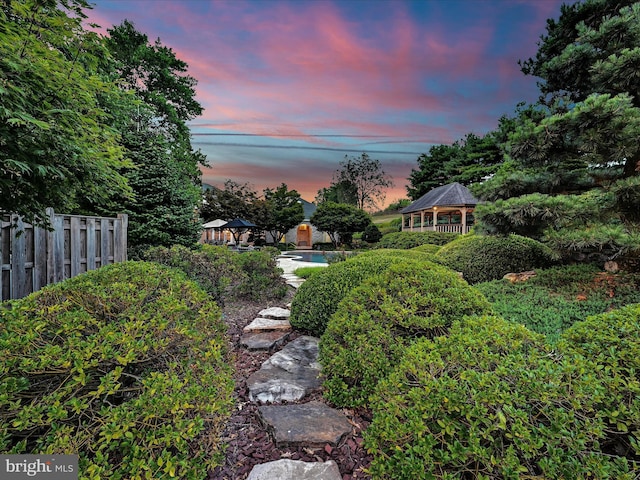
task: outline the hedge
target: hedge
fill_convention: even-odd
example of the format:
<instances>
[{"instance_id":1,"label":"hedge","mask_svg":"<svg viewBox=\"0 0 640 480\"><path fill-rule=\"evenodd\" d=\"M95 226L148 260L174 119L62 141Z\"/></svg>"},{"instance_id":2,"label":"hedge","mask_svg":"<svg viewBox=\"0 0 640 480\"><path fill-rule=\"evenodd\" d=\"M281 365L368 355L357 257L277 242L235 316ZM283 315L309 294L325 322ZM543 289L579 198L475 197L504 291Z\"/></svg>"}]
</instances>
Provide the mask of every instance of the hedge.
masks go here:
<instances>
[{"instance_id":1,"label":"hedge","mask_svg":"<svg viewBox=\"0 0 640 480\"><path fill-rule=\"evenodd\" d=\"M364 406L377 383L386 376L402 356L404 351L416 338L425 337L431 338L446 333L453 321L466 315L486 313L491 311L490 305L479 292L472 288L454 272L429 262L405 261L391 265L382 273L366 280L344 298L330 320L320 342L319 355L324 380L324 395L331 402L340 406Z\"/></svg>"},{"instance_id":2,"label":"hedge","mask_svg":"<svg viewBox=\"0 0 640 480\"><path fill-rule=\"evenodd\" d=\"M578 479L590 478L631 480L636 478L637 468L624 458L606 455L600 448L604 425L593 413L594 407L609 394L597 379L590 362L556 356L545 346L543 337L502 319L484 316L456 322L447 336L416 341L407 351L395 370L379 384L372 401L373 421L365 433L365 445L374 458L369 472L377 479L519 479L523 478Z\"/></svg>"},{"instance_id":3,"label":"hedge","mask_svg":"<svg viewBox=\"0 0 640 480\"><path fill-rule=\"evenodd\" d=\"M437 261L452 269L463 273L464 278L471 284L498 279L511 272L520 272L538 268L550 267L554 262L554 256L550 249L539 242L529 238L516 235L502 236L487 236L471 234L462 236L442 247L435 255Z\"/></svg>"},{"instance_id":4,"label":"hedge","mask_svg":"<svg viewBox=\"0 0 640 480\"><path fill-rule=\"evenodd\" d=\"M411 258L420 259L426 258L424 253L399 250L373 250L365 253L361 253L347 260L331 264L321 272L315 274L306 280L298 289L292 301L290 320L291 326L317 336L322 335L331 316L344 296L368 277L382 272L390 265L403 259Z\"/></svg>"},{"instance_id":5,"label":"hedge","mask_svg":"<svg viewBox=\"0 0 640 480\"><path fill-rule=\"evenodd\" d=\"M0 308L0 412L0 451L7 453L80 454L80 478L100 479L177 477L187 479L201 479L222 460L221 434L232 407L233 383L220 309L206 293L179 271L148 262L126 262L107 266L46 288Z\"/></svg>"},{"instance_id":6,"label":"hedge","mask_svg":"<svg viewBox=\"0 0 640 480\"><path fill-rule=\"evenodd\" d=\"M447 232L425 231L427 232L400 232L388 233L381 238L377 245L378 248L387 248L408 249L425 244L444 245L458 237L460 234Z\"/></svg>"}]
</instances>

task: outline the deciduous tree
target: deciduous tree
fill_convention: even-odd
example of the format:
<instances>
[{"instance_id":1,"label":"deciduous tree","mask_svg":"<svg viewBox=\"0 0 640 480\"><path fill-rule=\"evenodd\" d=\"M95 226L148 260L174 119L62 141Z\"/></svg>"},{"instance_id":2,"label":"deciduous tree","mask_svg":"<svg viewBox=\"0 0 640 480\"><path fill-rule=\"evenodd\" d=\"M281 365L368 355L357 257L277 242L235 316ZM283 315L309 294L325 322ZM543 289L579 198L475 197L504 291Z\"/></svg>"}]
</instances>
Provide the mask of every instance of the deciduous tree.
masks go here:
<instances>
[{"instance_id":1,"label":"deciduous tree","mask_svg":"<svg viewBox=\"0 0 640 480\"><path fill-rule=\"evenodd\" d=\"M391 178L382 168L380 161L375 159L370 158L368 154L364 153L359 157L353 157L345 156L344 160L339 163L340 167L336 172L332 185L340 186L342 191L355 193L357 208L361 209L370 208L375 208L378 202L383 202L386 195L385 189L393 186L393 182Z\"/></svg>"},{"instance_id":2,"label":"deciduous tree","mask_svg":"<svg viewBox=\"0 0 640 480\"><path fill-rule=\"evenodd\" d=\"M315 226L321 231L326 232L329 236L336 249L341 244L350 244L354 233L364 231L371 222L370 216L362 210L354 206L346 204L339 204L332 202L321 203L310 219L311 224Z\"/></svg>"},{"instance_id":3,"label":"deciduous tree","mask_svg":"<svg viewBox=\"0 0 640 480\"><path fill-rule=\"evenodd\" d=\"M268 188L264 190L265 212L264 218L259 218L257 224L270 233L275 245L280 242L287 231L296 226L304 220L304 212L299 193L295 190L289 190L286 184L283 183L275 189Z\"/></svg>"}]
</instances>

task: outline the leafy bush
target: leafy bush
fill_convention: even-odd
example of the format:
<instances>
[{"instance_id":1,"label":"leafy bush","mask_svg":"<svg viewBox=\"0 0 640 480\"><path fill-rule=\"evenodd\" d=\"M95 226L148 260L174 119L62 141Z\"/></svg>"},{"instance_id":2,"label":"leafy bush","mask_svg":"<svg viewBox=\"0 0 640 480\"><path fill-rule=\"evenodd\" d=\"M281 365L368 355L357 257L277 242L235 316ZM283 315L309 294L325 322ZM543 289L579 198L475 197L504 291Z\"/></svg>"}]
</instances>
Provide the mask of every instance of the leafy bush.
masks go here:
<instances>
[{"instance_id":1,"label":"leafy bush","mask_svg":"<svg viewBox=\"0 0 640 480\"><path fill-rule=\"evenodd\" d=\"M319 360L323 367L325 395L328 400L340 406L361 406L365 404L376 385L400 359L404 351L416 338L425 337L431 338L446 333L454 320L463 316L491 312L489 303L454 272L430 262L405 261L391 265L382 273L366 280L344 298L330 320L320 342Z\"/></svg>"},{"instance_id":2,"label":"leafy bush","mask_svg":"<svg viewBox=\"0 0 640 480\"><path fill-rule=\"evenodd\" d=\"M220 309L207 294L181 272L154 263L129 262L110 265L46 288L0 309L0 413L0 451L11 453L79 453L82 478L156 478L169 476L187 479L206 478L207 470L220 463L222 456L220 435L231 410L233 385L228 360Z\"/></svg>"},{"instance_id":3,"label":"leafy bush","mask_svg":"<svg viewBox=\"0 0 640 480\"><path fill-rule=\"evenodd\" d=\"M269 251L254 251L237 254L234 258L234 262L245 274L243 281L235 285L233 289L233 296L237 298L247 298L253 300L263 300L284 297L288 288L284 279L281 275L282 271L278 266L275 258Z\"/></svg>"},{"instance_id":4,"label":"leafy bush","mask_svg":"<svg viewBox=\"0 0 640 480\"><path fill-rule=\"evenodd\" d=\"M175 245L170 248L164 247L154 247L145 252L144 259L182 270L191 279L197 282L220 305L224 305L224 300L231 292L232 281L239 283L244 277L243 273L233 260L235 253L230 251L225 247L219 246L203 245L201 250L196 251L180 245Z\"/></svg>"},{"instance_id":5,"label":"leafy bush","mask_svg":"<svg viewBox=\"0 0 640 480\"><path fill-rule=\"evenodd\" d=\"M448 337L418 340L406 351L403 359L386 380L380 382L372 401L373 422L365 434L366 447L375 455L370 469L375 479L516 479L525 478L572 479L587 478L632 480L636 476L627 459L605 456L598 446L603 434L603 423L593 416L593 406L608 394L593 375L590 362L569 360L551 354L544 345L543 338L518 325L493 317L476 317L457 322L451 329Z\"/></svg>"},{"instance_id":6,"label":"leafy bush","mask_svg":"<svg viewBox=\"0 0 640 480\"><path fill-rule=\"evenodd\" d=\"M382 234L378 227L372 223L367 226L362 234L362 240L369 243L374 243L378 242L381 238Z\"/></svg>"},{"instance_id":7,"label":"leafy bush","mask_svg":"<svg viewBox=\"0 0 640 480\"><path fill-rule=\"evenodd\" d=\"M508 320L523 325L536 332L547 335L547 341L554 344L559 338L560 334L576 322L585 320L588 316L600 313L632 303L640 302L640 275L613 275L602 272L596 266L584 264L564 266L538 271L536 276L522 283L512 283L503 279L474 285L482 292L492 305L496 313Z\"/></svg>"},{"instance_id":8,"label":"leafy bush","mask_svg":"<svg viewBox=\"0 0 640 480\"><path fill-rule=\"evenodd\" d=\"M595 363L594 373L605 386L607 394L598 407L597 415L603 417L606 424L605 431L606 439L601 442L604 452L614 455L624 455L637 461L640 456L640 379L638 375L640 371L640 303L606 313L589 317L585 321L577 323L565 332L559 345L559 350L572 358L583 357Z\"/></svg>"},{"instance_id":9,"label":"leafy bush","mask_svg":"<svg viewBox=\"0 0 640 480\"><path fill-rule=\"evenodd\" d=\"M516 235L510 235L505 237L493 236L484 236L469 234L460 237L441 248L436 254L436 259L442 264L462 273L467 281L472 284L502 278L506 273L526 271L535 268L550 267L553 263L553 255L550 249L532 239Z\"/></svg>"},{"instance_id":10,"label":"leafy bush","mask_svg":"<svg viewBox=\"0 0 640 480\"><path fill-rule=\"evenodd\" d=\"M276 257L281 253L276 248L266 247L260 251L240 253L230 251L225 247L219 246L203 245L201 250L191 250L185 247L177 245L169 249L165 247L156 247L148 250L144 259L183 270L193 280L209 293L216 302L223 306L226 298L248 298L258 300L283 297L287 291L286 282L280 276L281 270L277 268Z\"/></svg>"},{"instance_id":11,"label":"leafy bush","mask_svg":"<svg viewBox=\"0 0 640 480\"><path fill-rule=\"evenodd\" d=\"M339 302L350 290L357 286L366 278L382 272L391 264L407 258L425 258L423 253L398 250L376 250L357 255L345 261L330 264L327 268L306 280L298 289L292 301L290 320L292 326L316 336L321 336L325 329L330 317L337 308Z\"/></svg>"},{"instance_id":12,"label":"leafy bush","mask_svg":"<svg viewBox=\"0 0 640 480\"><path fill-rule=\"evenodd\" d=\"M443 232L428 231L424 232L397 232L384 235L378 243L378 248L409 249L424 244L444 245L458 237L460 235L456 233Z\"/></svg>"}]
</instances>

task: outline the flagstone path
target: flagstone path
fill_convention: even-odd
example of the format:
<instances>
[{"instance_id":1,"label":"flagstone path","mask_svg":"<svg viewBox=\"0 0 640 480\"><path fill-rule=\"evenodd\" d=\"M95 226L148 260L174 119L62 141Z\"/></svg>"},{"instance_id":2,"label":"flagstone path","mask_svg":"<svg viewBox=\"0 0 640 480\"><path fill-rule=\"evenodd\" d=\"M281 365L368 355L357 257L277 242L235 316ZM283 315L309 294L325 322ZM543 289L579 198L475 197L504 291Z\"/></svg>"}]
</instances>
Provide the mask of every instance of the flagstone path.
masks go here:
<instances>
[{"instance_id":1,"label":"flagstone path","mask_svg":"<svg viewBox=\"0 0 640 480\"><path fill-rule=\"evenodd\" d=\"M266 351L272 353L262 364L260 369L249 375L246 380L250 402L256 405L260 425L277 448L322 453L312 455L318 461L304 461L295 459L296 455L255 465L248 474L246 480L327 480L364 479L369 477L360 470L341 473L338 464L329 457L342 451L349 451L362 448L361 428L342 411L326 405L319 394L321 388L320 367L318 360L318 338L300 335L292 329L288 319L291 311L280 307L264 309L244 327L240 345L258 356ZM292 274L297 265L281 262L287 284L297 288L304 281Z\"/></svg>"}]
</instances>

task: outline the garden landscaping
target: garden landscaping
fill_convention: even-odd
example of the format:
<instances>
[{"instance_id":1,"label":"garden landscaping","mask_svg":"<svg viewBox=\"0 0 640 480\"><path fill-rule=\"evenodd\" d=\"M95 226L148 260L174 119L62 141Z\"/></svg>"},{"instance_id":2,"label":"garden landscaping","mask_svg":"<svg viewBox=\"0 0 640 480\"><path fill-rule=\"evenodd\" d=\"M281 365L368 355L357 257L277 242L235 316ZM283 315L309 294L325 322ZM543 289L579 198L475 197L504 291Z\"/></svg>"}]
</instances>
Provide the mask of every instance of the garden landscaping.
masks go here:
<instances>
[{"instance_id":1,"label":"garden landscaping","mask_svg":"<svg viewBox=\"0 0 640 480\"><path fill-rule=\"evenodd\" d=\"M517 478L523 477L636 479L639 472L640 386L637 376L640 354L640 275L607 273L588 265L553 266L555 259L530 253L545 251L535 243L509 237L475 240L471 235L438 244L408 239L397 237L399 243L361 253L310 273L305 281L276 268L276 250L233 254L217 247L157 249L149 253L149 261L113 265L46 288L1 310L0 352L5 359L0 395L2 451L80 453L82 478L312 479ZM511 281L500 278L514 267L537 269ZM454 258L466 258L459 273L444 266ZM490 267L478 277L477 263L490 261ZM462 251L476 248L480 253L464 257ZM463 279L469 273L477 277L473 285Z\"/></svg>"}]
</instances>

